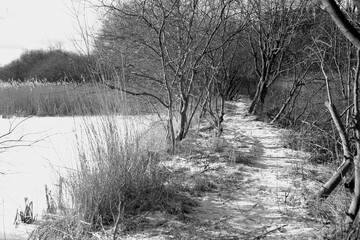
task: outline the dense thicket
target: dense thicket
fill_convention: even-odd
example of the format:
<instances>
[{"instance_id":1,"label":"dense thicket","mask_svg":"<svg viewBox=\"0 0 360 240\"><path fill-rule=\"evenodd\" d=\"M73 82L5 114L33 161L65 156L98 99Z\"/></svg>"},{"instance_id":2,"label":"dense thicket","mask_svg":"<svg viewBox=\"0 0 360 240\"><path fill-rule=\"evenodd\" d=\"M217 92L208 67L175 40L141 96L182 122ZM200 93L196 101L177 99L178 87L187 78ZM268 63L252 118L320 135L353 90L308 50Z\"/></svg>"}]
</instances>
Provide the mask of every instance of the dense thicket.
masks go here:
<instances>
[{"instance_id":1,"label":"dense thicket","mask_svg":"<svg viewBox=\"0 0 360 240\"><path fill-rule=\"evenodd\" d=\"M88 68L90 63L89 58L78 54L61 50L32 50L24 52L18 59L11 62L11 63L0 68L0 79L5 81L10 80L17 80L22 81L30 79L37 79L50 82L65 81L75 81L77 82L89 79L89 73Z\"/></svg>"}]
</instances>

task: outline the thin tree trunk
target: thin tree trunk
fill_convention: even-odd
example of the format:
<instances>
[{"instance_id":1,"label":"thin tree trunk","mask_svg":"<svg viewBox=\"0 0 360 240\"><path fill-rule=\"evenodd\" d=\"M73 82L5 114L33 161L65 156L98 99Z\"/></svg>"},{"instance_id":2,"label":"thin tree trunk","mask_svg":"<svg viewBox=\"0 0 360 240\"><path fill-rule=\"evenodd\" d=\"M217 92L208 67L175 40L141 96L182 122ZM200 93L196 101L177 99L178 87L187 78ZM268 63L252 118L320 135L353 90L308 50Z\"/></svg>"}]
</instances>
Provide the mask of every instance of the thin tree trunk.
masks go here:
<instances>
[{"instance_id":1,"label":"thin tree trunk","mask_svg":"<svg viewBox=\"0 0 360 240\"><path fill-rule=\"evenodd\" d=\"M189 104L189 99L185 97L184 96L181 100L180 107L180 112L179 110L180 116L179 131L176 137L176 141L178 142L184 139L186 135L186 124L188 124L187 113L188 108Z\"/></svg>"},{"instance_id":2,"label":"thin tree trunk","mask_svg":"<svg viewBox=\"0 0 360 240\"><path fill-rule=\"evenodd\" d=\"M173 154L175 153L176 143L175 134L173 118L173 113L171 107L168 110L168 137L170 144L170 150L171 154Z\"/></svg>"},{"instance_id":3,"label":"thin tree trunk","mask_svg":"<svg viewBox=\"0 0 360 240\"><path fill-rule=\"evenodd\" d=\"M360 157L360 129L359 122L358 91L358 84L360 68L360 61L359 50L358 50L357 54L358 60L356 77L354 83L354 112L355 130L356 136L355 140L357 149L357 155L354 162L355 168L355 184L354 195L348 212L348 216L346 222L350 224L354 221L359 209L360 187L360 175L359 171ZM360 49L360 33L348 20L344 14L340 9L335 0L321 0L322 4L325 9L330 15L333 20L345 37L351 42L359 49Z\"/></svg>"},{"instance_id":4,"label":"thin tree trunk","mask_svg":"<svg viewBox=\"0 0 360 240\"><path fill-rule=\"evenodd\" d=\"M349 142L345 132L345 129L342 123L335 107L331 103L327 102L325 102L325 106L327 107L331 114L333 121L334 122L341 139L342 143L344 157L344 161L342 164L332 176L328 181L327 183L323 185L318 195L321 199L326 199L337 186L341 181L344 176L348 173L351 168L352 170L352 157L349 148Z\"/></svg>"},{"instance_id":5,"label":"thin tree trunk","mask_svg":"<svg viewBox=\"0 0 360 240\"><path fill-rule=\"evenodd\" d=\"M242 81L241 79L238 81L233 80L230 84L230 85L226 90L225 96L226 100L231 100L229 101L235 100L237 99L242 86ZM247 91L248 93L249 95L249 91Z\"/></svg>"},{"instance_id":6,"label":"thin tree trunk","mask_svg":"<svg viewBox=\"0 0 360 240\"><path fill-rule=\"evenodd\" d=\"M323 185L318 195L320 199L326 199L338 185L346 174L347 173L353 168L352 159L346 159L345 157L345 160L337 170L328 181L327 183Z\"/></svg>"},{"instance_id":7,"label":"thin tree trunk","mask_svg":"<svg viewBox=\"0 0 360 240\"><path fill-rule=\"evenodd\" d=\"M355 140L357 155L354 159L355 177L355 181L354 194L347 215L346 222L350 227L354 221L357 214L358 214L360 202L359 203L360 197L360 160L360 137L359 106L358 102L359 98L358 94L359 85L358 80L359 82L360 68L360 49L358 49L357 54L357 63L356 74L354 82L353 96L354 106L354 118L355 136Z\"/></svg>"},{"instance_id":8,"label":"thin tree trunk","mask_svg":"<svg viewBox=\"0 0 360 240\"><path fill-rule=\"evenodd\" d=\"M270 123L271 124L272 124L278 120L281 116L290 102L294 95L295 95L296 91L301 84L297 83L299 82L294 82L296 83L293 83L292 89L291 89L288 97L284 103L283 104L281 108L274 118Z\"/></svg>"},{"instance_id":9,"label":"thin tree trunk","mask_svg":"<svg viewBox=\"0 0 360 240\"><path fill-rule=\"evenodd\" d=\"M252 101L249 109L249 113L252 114L256 114L258 110L262 105L264 102L265 97L267 92L266 85L265 81L261 79L259 83L254 97Z\"/></svg>"},{"instance_id":10,"label":"thin tree trunk","mask_svg":"<svg viewBox=\"0 0 360 240\"><path fill-rule=\"evenodd\" d=\"M360 170L359 166L360 160L360 155L358 155L354 158L355 172L355 184L353 196L347 215L345 222L350 228L353 223L354 223L355 218L358 213L360 204L359 199L360 201Z\"/></svg>"},{"instance_id":11,"label":"thin tree trunk","mask_svg":"<svg viewBox=\"0 0 360 240\"><path fill-rule=\"evenodd\" d=\"M217 128L218 133L217 131L218 136L220 136L221 135L223 131L222 122L224 121L225 107L225 96L221 95L220 100L220 109L218 113Z\"/></svg>"}]
</instances>

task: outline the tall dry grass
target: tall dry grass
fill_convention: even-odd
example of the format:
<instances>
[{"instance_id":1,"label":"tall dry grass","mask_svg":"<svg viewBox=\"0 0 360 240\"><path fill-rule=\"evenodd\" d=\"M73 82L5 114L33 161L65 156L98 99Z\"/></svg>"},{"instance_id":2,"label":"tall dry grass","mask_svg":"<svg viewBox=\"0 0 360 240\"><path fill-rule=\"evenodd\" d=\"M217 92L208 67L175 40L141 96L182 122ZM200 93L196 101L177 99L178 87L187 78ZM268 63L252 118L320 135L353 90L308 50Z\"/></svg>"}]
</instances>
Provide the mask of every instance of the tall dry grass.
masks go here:
<instances>
[{"instance_id":1,"label":"tall dry grass","mask_svg":"<svg viewBox=\"0 0 360 240\"><path fill-rule=\"evenodd\" d=\"M107 111L114 113L125 115L131 115L152 113L153 111L148 102L128 96L124 97L124 94L108 89L100 84L92 83L83 83L83 84L63 82L53 83L46 82L34 79L23 82L0 82L0 113L3 117L12 116L54 116L95 115L106 114ZM131 104L132 107L123 107Z\"/></svg>"},{"instance_id":2,"label":"tall dry grass","mask_svg":"<svg viewBox=\"0 0 360 240\"><path fill-rule=\"evenodd\" d=\"M95 228L105 225L113 224L117 216L123 211L123 214L137 215L140 212L158 208L160 209L167 197L170 191L165 183L168 181L169 173L160 164L162 159L160 154L151 153L146 149L140 149L139 140L135 131L130 129L137 128L129 123L125 128L117 124L116 117L107 116L102 118L100 124L98 121L92 122L86 121L86 125L84 128L87 138L87 146L80 146L79 152L80 156L79 170L75 173L70 175L70 184L73 195L73 201L77 212L81 213L81 220L89 223Z\"/></svg>"},{"instance_id":3,"label":"tall dry grass","mask_svg":"<svg viewBox=\"0 0 360 240\"><path fill-rule=\"evenodd\" d=\"M152 124L145 124L141 126L142 117L124 117L114 113L112 107L106 99L112 96L103 95L101 103L102 115L92 116L88 112L88 107L80 102L83 113L83 122L77 135L79 160L77 169L70 171L67 176L64 176L67 195L71 196L70 200L65 204L65 210L59 211L56 217L51 217L32 233L32 239L90 239L94 232L103 231L110 228L114 238L120 232L131 230L134 222L143 212L159 211L171 214L182 214L184 204L195 204L184 192L182 186L173 177L173 173L161 163L167 160L166 150L166 134L165 129L161 121L156 121ZM118 100L117 107L127 108L137 106L134 102L128 105L126 101ZM123 99L127 96L122 96L118 99Z\"/></svg>"}]
</instances>

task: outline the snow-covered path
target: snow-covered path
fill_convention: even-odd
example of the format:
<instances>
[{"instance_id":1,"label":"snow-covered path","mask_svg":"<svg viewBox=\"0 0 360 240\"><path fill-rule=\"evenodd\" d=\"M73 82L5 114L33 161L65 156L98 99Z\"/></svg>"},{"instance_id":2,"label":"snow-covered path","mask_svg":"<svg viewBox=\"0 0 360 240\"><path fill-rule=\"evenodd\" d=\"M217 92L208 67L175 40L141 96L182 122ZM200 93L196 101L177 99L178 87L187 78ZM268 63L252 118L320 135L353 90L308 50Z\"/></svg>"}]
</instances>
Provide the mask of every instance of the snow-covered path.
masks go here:
<instances>
[{"instance_id":1,"label":"snow-covered path","mask_svg":"<svg viewBox=\"0 0 360 240\"><path fill-rule=\"evenodd\" d=\"M255 117L246 115L251 101L245 97L238 102L231 102L224 120L224 131L223 136L238 152L234 160L236 164L227 166L229 174L223 173L223 177L233 181L217 191L207 194L203 200L198 215L199 219L211 218L219 221L217 226L219 238L229 235L239 239L322 239L319 231L322 225L313 218L309 216L306 210L306 201L309 197L304 192L318 189L320 182L312 182L306 179L303 166L307 154L284 148L284 135L285 131L274 127L264 122L256 121Z\"/></svg>"},{"instance_id":2,"label":"snow-covered path","mask_svg":"<svg viewBox=\"0 0 360 240\"><path fill-rule=\"evenodd\" d=\"M188 140L190 144L185 154L175 157L171 164L176 169L183 175L184 182L194 180L211 187L206 191L200 191L198 198L200 205L192 213L186 214L185 219L163 213L156 213L150 217L154 223L147 229L123 236L124 239L256 239L323 239L322 233L326 226L317 220L315 214L309 214L307 200L314 195L321 183L308 176L324 170L319 166L314 166L305 162L309 154L284 148L284 138L286 131L256 120L255 116L247 116L247 110L251 101L247 98L243 98L236 102L228 102L223 125L224 129L221 139L214 137L208 130L206 123ZM157 222L162 223L158 227Z\"/></svg>"}]
</instances>

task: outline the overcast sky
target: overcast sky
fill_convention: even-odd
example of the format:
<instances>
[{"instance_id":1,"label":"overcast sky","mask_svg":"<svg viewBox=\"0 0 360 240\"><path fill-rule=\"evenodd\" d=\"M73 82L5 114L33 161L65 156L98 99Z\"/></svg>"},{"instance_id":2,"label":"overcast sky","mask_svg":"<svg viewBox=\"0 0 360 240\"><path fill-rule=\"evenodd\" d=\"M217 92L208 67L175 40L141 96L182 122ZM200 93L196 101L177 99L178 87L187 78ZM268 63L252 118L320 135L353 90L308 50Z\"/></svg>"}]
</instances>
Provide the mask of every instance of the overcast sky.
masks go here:
<instances>
[{"instance_id":1,"label":"overcast sky","mask_svg":"<svg viewBox=\"0 0 360 240\"><path fill-rule=\"evenodd\" d=\"M57 46L62 45L63 49L68 50L75 51L73 39L80 40L79 30L79 26L73 13L75 10L81 12L80 19L86 19L87 24L95 28L99 26L95 12L93 8L86 8L83 4L79 4L80 0L0 0L0 66L7 64L19 57L22 52L33 49L47 49L51 46Z\"/></svg>"}]
</instances>

